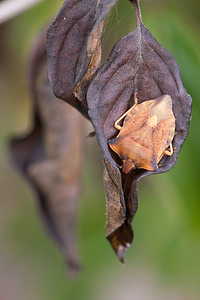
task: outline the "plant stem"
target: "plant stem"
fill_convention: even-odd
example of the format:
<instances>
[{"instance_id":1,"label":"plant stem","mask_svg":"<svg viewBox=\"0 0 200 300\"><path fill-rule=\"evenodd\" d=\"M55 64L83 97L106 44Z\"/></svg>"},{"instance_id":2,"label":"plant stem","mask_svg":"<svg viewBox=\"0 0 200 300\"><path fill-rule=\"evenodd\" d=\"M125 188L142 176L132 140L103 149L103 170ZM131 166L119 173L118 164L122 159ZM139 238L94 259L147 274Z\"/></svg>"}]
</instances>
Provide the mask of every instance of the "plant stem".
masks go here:
<instances>
[{"instance_id":1,"label":"plant stem","mask_svg":"<svg viewBox=\"0 0 200 300\"><path fill-rule=\"evenodd\" d=\"M139 2L139 0L128 0L132 3L133 3L135 10L136 19L136 23L137 27L141 28L140 27L142 23L143 25L142 21L141 12Z\"/></svg>"},{"instance_id":2,"label":"plant stem","mask_svg":"<svg viewBox=\"0 0 200 300\"><path fill-rule=\"evenodd\" d=\"M0 24L5 22L21 13L35 5L45 0L4 0L4 1L0 3Z\"/></svg>"}]
</instances>

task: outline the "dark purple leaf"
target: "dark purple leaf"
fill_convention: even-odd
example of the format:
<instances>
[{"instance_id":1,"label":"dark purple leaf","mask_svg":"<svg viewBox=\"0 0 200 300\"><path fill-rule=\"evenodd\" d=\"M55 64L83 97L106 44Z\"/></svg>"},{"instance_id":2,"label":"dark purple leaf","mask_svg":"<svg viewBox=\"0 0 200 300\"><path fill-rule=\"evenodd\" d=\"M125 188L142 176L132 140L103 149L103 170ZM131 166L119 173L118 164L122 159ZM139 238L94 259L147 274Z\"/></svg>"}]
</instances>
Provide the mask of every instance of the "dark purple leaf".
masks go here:
<instances>
[{"instance_id":1,"label":"dark purple leaf","mask_svg":"<svg viewBox=\"0 0 200 300\"><path fill-rule=\"evenodd\" d=\"M70 106L62 101L60 101L53 95L52 90L47 78L45 40L45 33L43 33L37 43L32 55L30 67L30 84L34 102L34 111L33 130L25 137L11 140L11 149L12 159L18 169L23 173L25 178L30 182L36 192L42 221L46 228L60 248L61 252L69 267L70 273L75 273L79 270L80 266L76 240L76 228L78 201L81 191L81 175L84 151L84 121L80 113Z\"/></svg>"},{"instance_id":2,"label":"dark purple leaf","mask_svg":"<svg viewBox=\"0 0 200 300\"><path fill-rule=\"evenodd\" d=\"M132 241L133 235L131 223L137 209L137 183L140 178L152 174L165 172L173 167L177 160L181 148L188 133L191 113L191 107L192 99L187 93L182 83L179 72L179 67L172 55L159 44L154 38L150 32L142 23L138 1L131 1L135 4L137 24L137 29L118 41L111 52L107 62L99 69L89 87L87 95L87 101L91 120L95 129L98 141L101 148L105 164L105 174L104 178L107 196L107 237L121 261L124 259L124 253ZM134 104L134 92L137 95L138 103L148 100L153 99L166 94L171 96L172 100L172 107L176 122L176 134L173 141L174 152L171 157L164 155L160 163L160 168L156 171L149 171L142 169L133 170L130 174L126 175L122 173L118 166L120 163L119 159L116 155L108 146L108 141L116 136L118 132L114 127L114 122Z\"/></svg>"},{"instance_id":3,"label":"dark purple leaf","mask_svg":"<svg viewBox=\"0 0 200 300\"><path fill-rule=\"evenodd\" d=\"M100 65L101 59L101 50L100 39L103 28L103 21L108 12L117 1L118 0L80 0L67 0L64 3L57 16L48 29L47 38L48 68L49 77L54 93L57 97L66 101L77 109L87 117L87 109L85 96L88 85L92 77ZM76 98L73 93L75 85L79 83L79 84L75 89Z\"/></svg>"}]
</instances>

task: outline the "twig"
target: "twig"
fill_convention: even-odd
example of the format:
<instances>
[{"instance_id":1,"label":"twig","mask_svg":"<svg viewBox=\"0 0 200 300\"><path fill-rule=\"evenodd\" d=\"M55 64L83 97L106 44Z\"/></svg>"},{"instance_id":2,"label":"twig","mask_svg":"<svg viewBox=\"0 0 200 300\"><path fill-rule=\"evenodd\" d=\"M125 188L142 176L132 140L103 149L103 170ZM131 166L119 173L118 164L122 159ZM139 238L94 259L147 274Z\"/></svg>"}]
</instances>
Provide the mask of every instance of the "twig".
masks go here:
<instances>
[{"instance_id":1,"label":"twig","mask_svg":"<svg viewBox=\"0 0 200 300\"><path fill-rule=\"evenodd\" d=\"M43 0L4 0L4 1L0 3L0 24L7 21L12 18L28 9L37 4L40 2L45 1Z\"/></svg>"}]
</instances>

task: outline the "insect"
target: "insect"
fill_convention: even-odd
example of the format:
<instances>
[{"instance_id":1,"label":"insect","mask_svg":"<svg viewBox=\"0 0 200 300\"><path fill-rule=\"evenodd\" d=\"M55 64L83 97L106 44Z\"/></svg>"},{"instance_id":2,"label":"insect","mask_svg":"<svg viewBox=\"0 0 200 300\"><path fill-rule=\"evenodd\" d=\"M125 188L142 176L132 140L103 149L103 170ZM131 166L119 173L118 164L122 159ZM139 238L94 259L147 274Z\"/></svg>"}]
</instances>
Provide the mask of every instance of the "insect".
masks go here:
<instances>
[{"instance_id":1,"label":"insect","mask_svg":"<svg viewBox=\"0 0 200 300\"><path fill-rule=\"evenodd\" d=\"M134 94L134 98L135 104L114 123L114 127L119 130L117 137L108 141L110 148L122 159L122 172L128 174L133 169L145 169L151 171L158 170L158 165L164 154L171 156L173 153L172 141L175 133L175 118L172 109L172 98L168 95L163 95L153 100L147 100L138 105L136 94ZM119 126L119 122L124 119L123 126Z\"/></svg>"}]
</instances>

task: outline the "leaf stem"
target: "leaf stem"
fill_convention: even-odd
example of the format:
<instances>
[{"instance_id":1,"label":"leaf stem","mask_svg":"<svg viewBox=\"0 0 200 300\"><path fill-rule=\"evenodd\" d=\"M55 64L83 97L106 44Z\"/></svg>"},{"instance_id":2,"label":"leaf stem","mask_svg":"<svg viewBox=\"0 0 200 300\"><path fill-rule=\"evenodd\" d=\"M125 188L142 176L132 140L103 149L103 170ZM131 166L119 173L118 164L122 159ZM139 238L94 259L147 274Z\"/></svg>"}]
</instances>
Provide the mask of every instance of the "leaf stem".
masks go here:
<instances>
[{"instance_id":1,"label":"leaf stem","mask_svg":"<svg viewBox=\"0 0 200 300\"><path fill-rule=\"evenodd\" d=\"M134 90L134 94L138 94L137 85L139 70L142 60L142 26L140 25L144 24L142 22L141 12L139 2L139 0L128 0L134 5L135 11L136 20L137 32L137 45L138 49L136 63L136 74L134 80L135 89Z\"/></svg>"},{"instance_id":2,"label":"leaf stem","mask_svg":"<svg viewBox=\"0 0 200 300\"><path fill-rule=\"evenodd\" d=\"M140 27L142 23L143 25L142 19L140 7L139 2L139 0L128 0L134 5L136 18L136 23L137 27L141 28Z\"/></svg>"},{"instance_id":3,"label":"leaf stem","mask_svg":"<svg viewBox=\"0 0 200 300\"><path fill-rule=\"evenodd\" d=\"M0 24L5 22L21 13L39 3L45 0L5 0L1 2L0 3Z\"/></svg>"}]
</instances>

